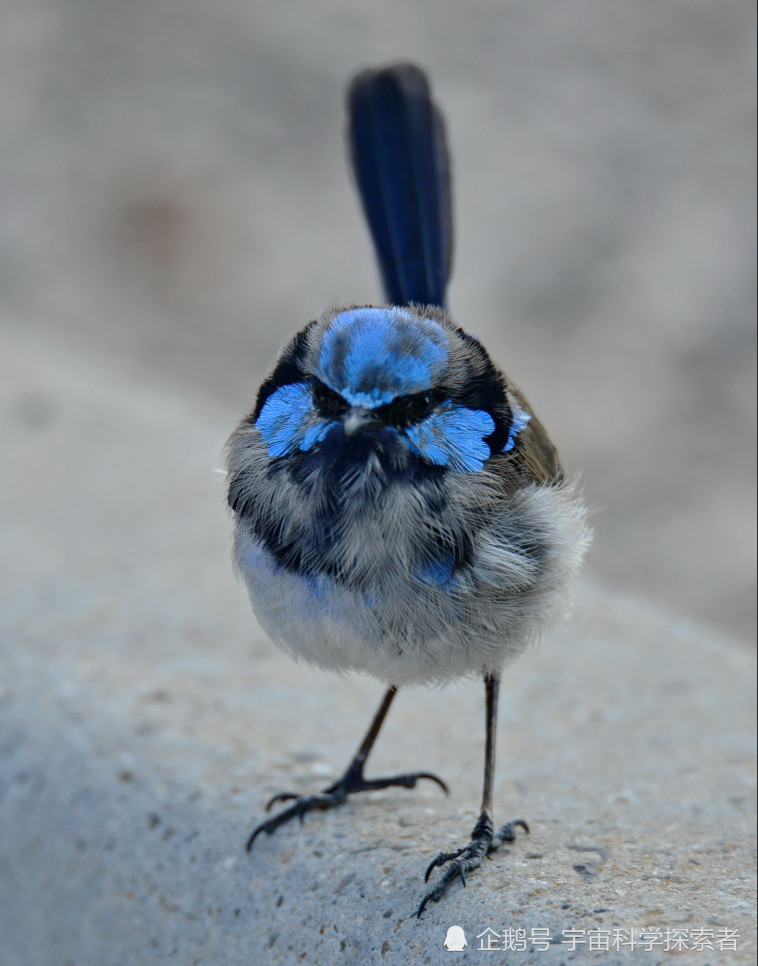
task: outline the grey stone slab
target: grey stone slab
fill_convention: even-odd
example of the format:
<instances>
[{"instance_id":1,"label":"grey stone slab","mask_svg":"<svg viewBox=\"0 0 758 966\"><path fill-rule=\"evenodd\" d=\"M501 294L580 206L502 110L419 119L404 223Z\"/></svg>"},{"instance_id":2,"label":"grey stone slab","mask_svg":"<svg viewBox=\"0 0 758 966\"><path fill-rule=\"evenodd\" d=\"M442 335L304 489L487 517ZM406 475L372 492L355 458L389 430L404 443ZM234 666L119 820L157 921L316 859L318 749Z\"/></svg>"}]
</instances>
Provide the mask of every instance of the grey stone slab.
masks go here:
<instances>
[{"instance_id":1,"label":"grey stone slab","mask_svg":"<svg viewBox=\"0 0 758 966\"><path fill-rule=\"evenodd\" d=\"M243 842L271 795L284 788L306 791L322 787L343 769L381 695L380 685L358 678L339 680L291 664L264 639L231 572L222 480L213 470L236 414L199 396L163 390L135 369L8 327L0 328L0 523L4 540L0 566L0 961L5 966L119 966L167 962L203 964L395 964L448 962L443 943L449 926L461 925L470 945L458 955L469 962L552 964L577 961L669 963L662 939L672 929L738 932L735 951L690 952L687 964L754 962L755 838L754 658L705 626L609 589L588 575L581 585L575 618L510 669L504 678L496 796L498 818L528 818L532 830L416 921L424 868L437 851L462 844L477 816L483 748L483 701L477 681L436 692L402 691L370 762L373 774L423 767L440 773L452 787L447 799L434 786L374 793L261 840L248 857ZM661 929L654 950L572 951L567 943L533 951L486 953L477 949L488 927L502 939L505 929L548 930L559 940L567 929L601 944L603 929Z\"/></svg>"}]
</instances>

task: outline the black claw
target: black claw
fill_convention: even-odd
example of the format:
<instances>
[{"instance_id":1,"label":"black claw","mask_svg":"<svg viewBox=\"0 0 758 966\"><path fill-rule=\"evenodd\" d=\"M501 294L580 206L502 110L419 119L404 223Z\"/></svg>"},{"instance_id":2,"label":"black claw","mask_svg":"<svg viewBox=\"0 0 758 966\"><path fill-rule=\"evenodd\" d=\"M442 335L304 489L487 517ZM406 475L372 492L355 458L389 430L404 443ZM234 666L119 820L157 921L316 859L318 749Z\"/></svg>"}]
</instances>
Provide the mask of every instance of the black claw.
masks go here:
<instances>
[{"instance_id":1,"label":"black claw","mask_svg":"<svg viewBox=\"0 0 758 966\"><path fill-rule=\"evenodd\" d=\"M447 795L449 795L449 788L445 782L433 773L421 772L416 775L417 779L427 779L436 783L443 791Z\"/></svg>"},{"instance_id":2,"label":"black claw","mask_svg":"<svg viewBox=\"0 0 758 966\"><path fill-rule=\"evenodd\" d=\"M306 813L315 809L325 809L339 803L342 799L335 795L330 795L323 793L316 795L299 797L286 793L281 796L284 800L295 798L295 803L277 815L259 824L253 831L247 841L246 851L250 852L255 839L263 832L270 836L278 828L297 816L302 824Z\"/></svg>"},{"instance_id":3,"label":"black claw","mask_svg":"<svg viewBox=\"0 0 758 966\"><path fill-rule=\"evenodd\" d=\"M299 796L295 793L283 792L275 795L269 800L265 807L266 814L270 811L274 804L285 801L297 799Z\"/></svg>"},{"instance_id":4,"label":"black claw","mask_svg":"<svg viewBox=\"0 0 758 966\"><path fill-rule=\"evenodd\" d=\"M516 828L521 827L527 835L530 831L528 824L523 819L516 819L502 826L498 831L492 843L495 849L501 842L512 842L516 840Z\"/></svg>"},{"instance_id":5,"label":"black claw","mask_svg":"<svg viewBox=\"0 0 758 966\"><path fill-rule=\"evenodd\" d=\"M427 882L434 868L441 866L454 859L456 859L466 850L462 849L459 849L453 852L442 852L429 864L424 877L424 881Z\"/></svg>"},{"instance_id":6,"label":"black claw","mask_svg":"<svg viewBox=\"0 0 758 966\"><path fill-rule=\"evenodd\" d=\"M386 778L366 779L361 776L352 777L348 780L335 783L328 791L344 788L346 794L359 791L379 790L391 787L402 787L410 789L415 788L419 780L428 779L438 784L446 794L449 794L448 786L437 776L431 773L421 772L415 772L398 775Z\"/></svg>"},{"instance_id":7,"label":"black claw","mask_svg":"<svg viewBox=\"0 0 758 966\"><path fill-rule=\"evenodd\" d=\"M467 874L478 868L484 857L489 857L504 841L511 842L516 839L516 828L521 827L527 834L529 830L527 823L521 819L517 819L502 826L497 833L493 833L492 822L487 812L483 812L472 831L470 843L466 846L453 852L440 852L427 867L423 880L427 883L433 870L450 862L452 863L434 887L429 890L423 898L415 914L418 919L430 901L436 902L440 900L454 880L459 879L465 888L467 881Z\"/></svg>"},{"instance_id":8,"label":"black claw","mask_svg":"<svg viewBox=\"0 0 758 966\"><path fill-rule=\"evenodd\" d=\"M276 821L276 818L262 823L254 828L247 841L246 846L246 851L250 853L255 840L260 834L264 832L268 835L272 834L281 822Z\"/></svg>"},{"instance_id":9,"label":"black claw","mask_svg":"<svg viewBox=\"0 0 758 966\"><path fill-rule=\"evenodd\" d=\"M456 877L460 878L464 886L466 885L465 874L461 863L457 859L434 888L430 889L424 897L416 913L417 918L420 918L421 914L429 901L438 902L445 893L449 885Z\"/></svg>"},{"instance_id":10,"label":"black claw","mask_svg":"<svg viewBox=\"0 0 758 966\"><path fill-rule=\"evenodd\" d=\"M276 804L287 801L294 801L293 805L255 827L246 844L246 851L250 853L255 839L263 832L270 836L282 825L294 818L298 817L302 823L306 814L314 809L325 810L340 804L351 794L363 791L369 791L395 787L414 788L419 780L428 779L438 784L446 794L450 794L447 785L438 777L432 773L422 772L409 773L385 778L365 779L360 770L351 766L343 777L318 794L301 796L288 792L279 793L270 799L266 807L266 813Z\"/></svg>"},{"instance_id":11,"label":"black claw","mask_svg":"<svg viewBox=\"0 0 758 966\"><path fill-rule=\"evenodd\" d=\"M267 823L262 823L255 828L248 838L246 845L246 850L249 854L252 849L254 842L258 835L265 831L267 834L271 834L271 830L266 827Z\"/></svg>"},{"instance_id":12,"label":"black claw","mask_svg":"<svg viewBox=\"0 0 758 966\"><path fill-rule=\"evenodd\" d=\"M415 915L419 920L425 907L430 899L430 893L428 893L423 899L420 904L419 907L415 913Z\"/></svg>"}]
</instances>

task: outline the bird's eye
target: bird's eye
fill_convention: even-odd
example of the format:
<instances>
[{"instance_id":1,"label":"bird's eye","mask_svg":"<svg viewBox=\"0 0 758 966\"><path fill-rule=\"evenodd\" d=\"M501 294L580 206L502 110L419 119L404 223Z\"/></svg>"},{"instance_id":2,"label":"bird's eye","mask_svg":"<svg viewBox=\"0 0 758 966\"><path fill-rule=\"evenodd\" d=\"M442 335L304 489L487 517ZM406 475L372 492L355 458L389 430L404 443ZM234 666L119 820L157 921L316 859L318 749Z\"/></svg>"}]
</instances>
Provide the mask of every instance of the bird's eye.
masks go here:
<instances>
[{"instance_id":1,"label":"bird's eye","mask_svg":"<svg viewBox=\"0 0 758 966\"><path fill-rule=\"evenodd\" d=\"M324 417L330 419L338 418L347 410L348 406L345 400L337 393L324 384L319 381L314 381L312 393L315 406L319 414Z\"/></svg>"},{"instance_id":2,"label":"bird's eye","mask_svg":"<svg viewBox=\"0 0 758 966\"><path fill-rule=\"evenodd\" d=\"M386 423L397 428L403 428L419 422L429 415L433 408L434 403L430 393L418 393L397 398L387 405L380 408L379 412Z\"/></svg>"},{"instance_id":3,"label":"bird's eye","mask_svg":"<svg viewBox=\"0 0 758 966\"><path fill-rule=\"evenodd\" d=\"M408 397L408 413L413 422L419 421L428 416L432 408L432 400L428 393L421 393Z\"/></svg>"}]
</instances>

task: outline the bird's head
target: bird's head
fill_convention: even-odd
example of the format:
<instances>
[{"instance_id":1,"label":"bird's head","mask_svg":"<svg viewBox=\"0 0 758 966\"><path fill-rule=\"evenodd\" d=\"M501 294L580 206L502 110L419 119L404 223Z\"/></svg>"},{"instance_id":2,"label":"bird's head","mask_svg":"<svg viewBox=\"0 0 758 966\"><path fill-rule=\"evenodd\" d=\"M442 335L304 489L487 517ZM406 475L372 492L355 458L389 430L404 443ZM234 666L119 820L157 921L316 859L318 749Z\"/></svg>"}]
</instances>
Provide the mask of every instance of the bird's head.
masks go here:
<instances>
[{"instance_id":1,"label":"bird's head","mask_svg":"<svg viewBox=\"0 0 758 966\"><path fill-rule=\"evenodd\" d=\"M492 454L510 449L526 417L510 408L504 378L479 342L455 326L439 308L415 307L356 307L329 312L303 329L284 349L273 371L261 387L255 410L248 419L260 433L272 460L290 460L339 469L358 464L372 466L388 478L413 475L421 468L459 473L479 472Z\"/></svg>"}]
</instances>

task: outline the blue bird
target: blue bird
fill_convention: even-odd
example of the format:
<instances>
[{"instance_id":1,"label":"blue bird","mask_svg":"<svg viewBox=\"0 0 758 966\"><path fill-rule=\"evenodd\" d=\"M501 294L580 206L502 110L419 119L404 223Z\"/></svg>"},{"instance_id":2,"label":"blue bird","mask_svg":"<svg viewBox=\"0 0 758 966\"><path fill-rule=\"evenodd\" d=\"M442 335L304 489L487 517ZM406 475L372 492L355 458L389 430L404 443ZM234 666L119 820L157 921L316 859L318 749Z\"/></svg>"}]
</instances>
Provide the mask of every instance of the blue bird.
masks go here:
<instances>
[{"instance_id":1,"label":"blue bird","mask_svg":"<svg viewBox=\"0 0 758 966\"><path fill-rule=\"evenodd\" d=\"M326 669L369 673L388 688L363 742L342 777L316 795L279 794L269 803L295 802L255 827L246 846L306 812L340 805L350 794L393 786L412 788L423 778L448 788L435 774L423 771L374 779L364 777L364 765L399 686L444 683L470 675L484 678L486 702L485 774L480 817L464 847L440 853L427 868L425 882L437 867L448 867L423 898L416 915L480 865L484 856L529 828L519 819L494 829L493 806L497 704L501 669L567 609L573 583L591 536L577 486L565 478L552 442L527 402L475 338L463 331L445 311L445 293L451 270L452 225L449 165L443 121L423 72L411 63L358 73L348 91L349 140L353 166L383 280L387 304L331 309L304 327L284 349L260 389L254 410L238 426L227 445L228 501L235 517L235 558L262 626L288 654Z\"/></svg>"}]
</instances>

